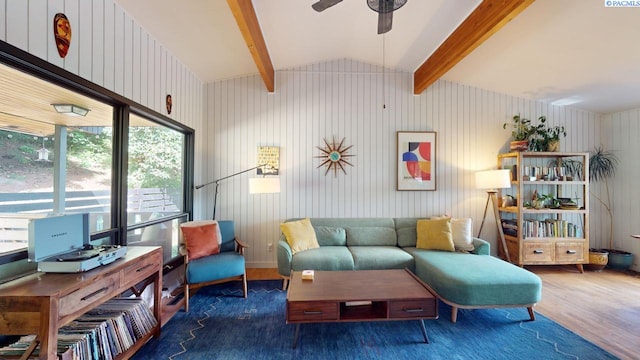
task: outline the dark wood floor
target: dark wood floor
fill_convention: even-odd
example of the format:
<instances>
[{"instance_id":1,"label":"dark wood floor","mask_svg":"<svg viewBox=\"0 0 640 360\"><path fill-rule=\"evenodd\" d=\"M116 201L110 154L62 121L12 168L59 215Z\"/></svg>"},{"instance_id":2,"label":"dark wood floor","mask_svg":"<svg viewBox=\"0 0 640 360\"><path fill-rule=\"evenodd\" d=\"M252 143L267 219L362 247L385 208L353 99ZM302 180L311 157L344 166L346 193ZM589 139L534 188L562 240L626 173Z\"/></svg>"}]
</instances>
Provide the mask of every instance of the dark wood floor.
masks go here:
<instances>
[{"instance_id":1,"label":"dark wood floor","mask_svg":"<svg viewBox=\"0 0 640 360\"><path fill-rule=\"evenodd\" d=\"M543 281L543 292L542 301L536 306L535 310L622 359L640 359L640 277L637 273L606 270L599 272L591 272L579 273L575 266L532 266L526 268L539 275ZM247 279L280 279L276 269L247 269Z\"/></svg>"}]
</instances>

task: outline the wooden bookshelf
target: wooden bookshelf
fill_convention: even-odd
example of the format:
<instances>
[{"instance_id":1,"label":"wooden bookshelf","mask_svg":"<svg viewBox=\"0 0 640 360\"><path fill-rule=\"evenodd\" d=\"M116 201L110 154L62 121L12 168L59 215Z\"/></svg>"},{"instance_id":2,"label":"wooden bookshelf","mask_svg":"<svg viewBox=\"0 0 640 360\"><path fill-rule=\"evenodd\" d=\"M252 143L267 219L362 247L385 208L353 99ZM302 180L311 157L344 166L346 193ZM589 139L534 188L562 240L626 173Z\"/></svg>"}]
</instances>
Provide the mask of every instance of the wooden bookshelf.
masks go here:
<instances>
[{"instance_id":1,"label":"wooden bookshelf","mask_svg":"<svg viewBox=\"0 0 640 360\"><path fill-rule=\"evenodd\" d=\"M498 197L509 195L516 199L516 206L499 207L509 255L512 262L520 266L529 265L544 265L575 264L582 273L584 264L588 263L589 243L589 184L588 179L589 153L541 152L511 152L498 155L498 169L512 169L511 188L499 190ZM577 203L576 208L546 207L538 209L526 206L535 191L539 194L548 194L556 198L573 198ZM569 161L581 164L579 173L570 174L566 165ZM508 234L504 219L513 221L511 232L515 228L516 233Z\"/></svg>"},{"instance_id":2,"label":"wooden bookshelf","mask_svg":"<svg viewBox=\"0 0 640 360\"><path fill-rule=\"evenodd\" d=\"M89 310L130 289L135 293L141 293L142 289L135 288L139 284L154 285L153 316L157 319L157 324L147 337L137 341L133 346L124 353L119 355L117 359L128 359L152 336L159 336L162 322L161 313L162 265L163 260L161 247L151 246L129 246L125 256L111 264L78 274L46 273L41 272L0 285L0 334L14 335L37 334L36 340L29 351L33 351L39 342L40 348L39 359L57 359L58 329L74 320ZM23 354L26 359L30 354Z\"/></svg>"}]
</instances>

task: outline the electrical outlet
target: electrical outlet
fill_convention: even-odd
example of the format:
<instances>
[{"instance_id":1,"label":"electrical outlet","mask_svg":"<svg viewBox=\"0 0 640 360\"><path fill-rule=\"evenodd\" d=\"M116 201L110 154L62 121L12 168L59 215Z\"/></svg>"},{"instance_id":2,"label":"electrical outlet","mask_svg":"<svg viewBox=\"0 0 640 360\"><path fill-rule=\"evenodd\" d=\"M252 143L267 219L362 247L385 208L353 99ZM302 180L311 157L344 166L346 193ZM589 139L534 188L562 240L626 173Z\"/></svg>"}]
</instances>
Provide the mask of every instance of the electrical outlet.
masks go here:
<instances>
[{"instance_id":1,"label":"electrical outlet","mask_svg":"<svg viewBox=\"0 0 640 360\"><path fill-rule=\"evenodd\" d=\"M268 243L268 251L271 252L273 251L273 245L272 243Z\"/></svg>"}]
</instances>

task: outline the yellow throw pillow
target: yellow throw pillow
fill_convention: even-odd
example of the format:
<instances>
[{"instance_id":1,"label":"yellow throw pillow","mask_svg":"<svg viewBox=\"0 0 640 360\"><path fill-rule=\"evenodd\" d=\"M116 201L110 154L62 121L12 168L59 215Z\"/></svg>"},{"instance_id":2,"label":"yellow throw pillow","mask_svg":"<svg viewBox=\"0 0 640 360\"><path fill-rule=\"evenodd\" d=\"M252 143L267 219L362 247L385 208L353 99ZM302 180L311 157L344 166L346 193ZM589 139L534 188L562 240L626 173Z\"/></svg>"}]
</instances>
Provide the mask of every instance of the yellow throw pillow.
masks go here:
<instances>
[{"instance_id":1,"label":"yellow throw pillow","mask_svg":"<svg viewBox=\"0 0 640 360\"><path fill-rule=\"evenodd\" d=\"M287 242L290 246L293 254L310 249L319 248L319 245L317 240L315 231L311 224L310 219L306 218L301 220L288 222L280 224L281 229L286 238Z\"/></svg>"},{"instance_id":2,"label":"yellow throw pillow","mask_svg":"<svg viewBox=\"0 0 640 360\"><path fill-rule=\"evenodd\" d=\"M417 242L416 247L421 249L438 250L451 251L451 252L455 251L454 242L453 244L451 229L451 218L441 218L439 219L428 219L418 220L416 228L417 232Z\"/></svg>"}]
</instances>

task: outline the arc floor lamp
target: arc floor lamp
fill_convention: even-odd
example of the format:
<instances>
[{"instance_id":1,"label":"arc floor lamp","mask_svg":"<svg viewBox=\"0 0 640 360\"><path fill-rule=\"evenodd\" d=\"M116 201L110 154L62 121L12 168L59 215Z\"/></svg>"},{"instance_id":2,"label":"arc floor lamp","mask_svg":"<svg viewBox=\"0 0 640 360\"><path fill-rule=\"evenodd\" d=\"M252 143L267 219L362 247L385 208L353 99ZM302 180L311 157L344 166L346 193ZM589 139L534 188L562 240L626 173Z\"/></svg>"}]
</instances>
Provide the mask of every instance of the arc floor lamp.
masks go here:
<instances>
[{"instance_id":1,"label":"arc floor lamp","mask_svg":"<svg viewBox=\"0 0 640 360\"><path fill-rule=\"evenodd\" d=\"M498 232L500 236L501 244L507 261L511 262L510 256L508 251L504 234L502 227L501 220L498 210L497 193L498 189L510 188L511 184L511 177L509 169L502 169L496 170L481 171L476 173L476 189L485 189L487 192L487 199L482 220L478 234L478 237L480 237L487 214L490 200L492 202L494 214Z\"/></svg>"},{"instance_id":2,"label":"arc floor lamp","mask_svg":"<svg viewBox=\"0 0 640 360\"><path fill-rule=\"evenodd\" d=\"M262 177L249 179L249 193L253 194L268 193L280 193L280 177L268 178L264 176ZM259 168L270 168L270 165L266 164L261 164L251 168L205 183L194 187L196 190L202 188L211 184L215 184L214 203L212 219L216 220L216 209L219 185L221 181L228 179Z\"/></svg>"}]
</instances>

